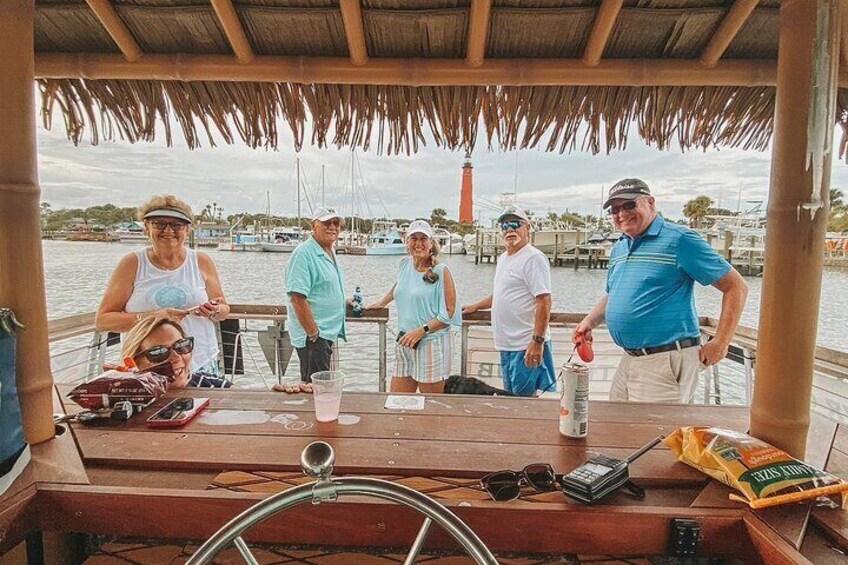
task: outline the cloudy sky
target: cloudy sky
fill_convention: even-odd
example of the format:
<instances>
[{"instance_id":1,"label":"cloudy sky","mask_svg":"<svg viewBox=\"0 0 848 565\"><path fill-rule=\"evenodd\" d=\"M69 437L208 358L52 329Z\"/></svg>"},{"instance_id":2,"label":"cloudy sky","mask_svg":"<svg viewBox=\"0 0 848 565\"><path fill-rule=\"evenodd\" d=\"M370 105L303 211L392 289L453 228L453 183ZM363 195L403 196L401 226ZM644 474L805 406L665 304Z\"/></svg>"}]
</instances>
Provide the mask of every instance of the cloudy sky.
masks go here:
<instances>
[{"instance_id":1,"label":"cloudy sky","mask_svg":"<svg viewBox=\"0 0 848 565\"><path fill-rule=\"evenodd\" d=\"M179 138L170 149L162 140L151 143L103 142L95 147L85 142L76 148L66 137L60 120L50 132L39 126L39 163L42 200L50 203L54 209L110 203L120 206L136 206L153 194L174 193L198 210L215 201L228 213L265 211L266 193L270 192L271 212L277 215L296 214L295 154L287 129L280 127L280 150L274 151L220 143L217 148L187 149ZM732 149L694 151L683 154L679 150L659 151L632 135L627 150L604 155L545 153L541 151L489 152L480 142L473 158L475 211L479 203L481 219L490 218L502 192L512 191L517 179L517 204L539 213L573 211L598 214L602 192L619 179L632 176L644 179L652 188L666 217L679 218L684 201L705 193L726 208L746 210L765 198L768 187L770 154ZM432 208L446 208L449 217L457 218L463 154L440 149L431 144L410 157L378 155L373 152L356 152L362 179L358 182L367 196L356 198L362 214L396 217L428 217ZM321 167L325 165L326 201L350 213L350 150L304 148L300 153L303 176L313 203L320 199ZM848 186L848 165L835 159L832 171L833 187ZM311 207L303 200L304 216Z\"/></svg>"}]
</instances>

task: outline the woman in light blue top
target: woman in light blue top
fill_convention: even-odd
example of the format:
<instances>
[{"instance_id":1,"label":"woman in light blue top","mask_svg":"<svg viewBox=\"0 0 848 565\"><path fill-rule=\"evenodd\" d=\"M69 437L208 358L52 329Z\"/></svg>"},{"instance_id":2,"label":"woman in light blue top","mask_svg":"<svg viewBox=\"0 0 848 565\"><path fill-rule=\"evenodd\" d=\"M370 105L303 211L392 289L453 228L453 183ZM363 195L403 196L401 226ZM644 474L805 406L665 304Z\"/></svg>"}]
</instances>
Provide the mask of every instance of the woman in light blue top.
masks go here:
<instances>
[{"instance_id":1,"label":"woman in light blue top","mask_svg":"<svg viewBox=\"0 0 848 565\"><path fill-rule=\"evenodd\" d=\"M425 220L416 220L410 224L406 237L406 245L410 256L402 260L396 282L392 289L382 300L367 308L384 308L395 299L397 305L399 330L396 349L396 366L391 385L391 392L404 392L441 393L451 368L452 342L450 326L461 326L461 309L457 307L456 290L452 276L447 266L438 262L439 247L433 236L432 228Z\"/></svg>"}]
</instances>

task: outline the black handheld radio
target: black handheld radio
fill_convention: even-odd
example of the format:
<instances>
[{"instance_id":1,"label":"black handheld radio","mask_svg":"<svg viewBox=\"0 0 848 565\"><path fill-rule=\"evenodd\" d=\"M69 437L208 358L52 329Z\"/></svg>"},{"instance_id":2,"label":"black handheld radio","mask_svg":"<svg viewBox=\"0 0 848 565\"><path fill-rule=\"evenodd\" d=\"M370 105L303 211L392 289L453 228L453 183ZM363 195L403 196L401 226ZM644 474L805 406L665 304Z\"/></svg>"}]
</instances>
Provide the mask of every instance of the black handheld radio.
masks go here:
<instances>
[{"instance_id":1,"label":"black handheld radio","mask_svg":"<svg viewBox=\"0 0 848 565\"><path fill-rule=\"evenodd\" d=\"M626 459L622 460L602 455L595 456L569 473L563 476L561 483L563 493L570 498L589 504L594 503L623 486L640 499L644 497L644 490L629 481L629 465L664 439L664 436L659 436L635 452Z\"/></svg>"}]
</instances>

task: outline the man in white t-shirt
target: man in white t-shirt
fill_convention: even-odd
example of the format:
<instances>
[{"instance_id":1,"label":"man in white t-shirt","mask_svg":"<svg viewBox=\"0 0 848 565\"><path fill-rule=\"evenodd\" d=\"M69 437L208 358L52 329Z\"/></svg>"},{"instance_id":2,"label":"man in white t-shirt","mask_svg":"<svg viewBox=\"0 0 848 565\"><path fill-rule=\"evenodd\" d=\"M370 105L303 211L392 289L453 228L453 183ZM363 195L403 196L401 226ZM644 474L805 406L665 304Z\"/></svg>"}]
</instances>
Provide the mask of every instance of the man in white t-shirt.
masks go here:
<instances>
[{"instance_id":1,"label":"man in white t-shirt","mask_svg":"<svg viewBox=\"0 0 848 565\"><path fill-rule=\"evenodd\" d=\"M538 390L543 392L555 389L555 371L548 327L551 308L551 282L549 262L543 253L529 244L530 224L526 215L514 207L506 210L497 220L507 250L499 256L496 269L493 295L463 308L463 315L491 307L493 334L496 348L500 351L501 370L505 389L515 394L525 396L534 395Z\"/></svg>"}]
</instances>

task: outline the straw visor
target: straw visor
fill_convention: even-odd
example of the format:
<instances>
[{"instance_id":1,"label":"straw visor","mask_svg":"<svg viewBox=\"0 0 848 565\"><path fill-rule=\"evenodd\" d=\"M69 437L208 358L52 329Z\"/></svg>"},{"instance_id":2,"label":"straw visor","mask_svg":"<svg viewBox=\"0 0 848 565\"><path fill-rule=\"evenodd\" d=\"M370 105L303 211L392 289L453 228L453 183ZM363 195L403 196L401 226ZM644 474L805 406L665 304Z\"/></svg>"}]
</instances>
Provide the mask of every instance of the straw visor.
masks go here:
<instances>
[{"instance_id":1,"label":"straw visor","mask_svg":"<svg viewBox=\"0 0 848 565\"><path fill-rule=\"evenodd\" d=\"M177 208L169 207L161 207L159 208L155 208L146 213L143 219L146 220L156 217L164 217L180 219L192 225L192 219L183 211Z\"/></svg>"}]
</instances>

